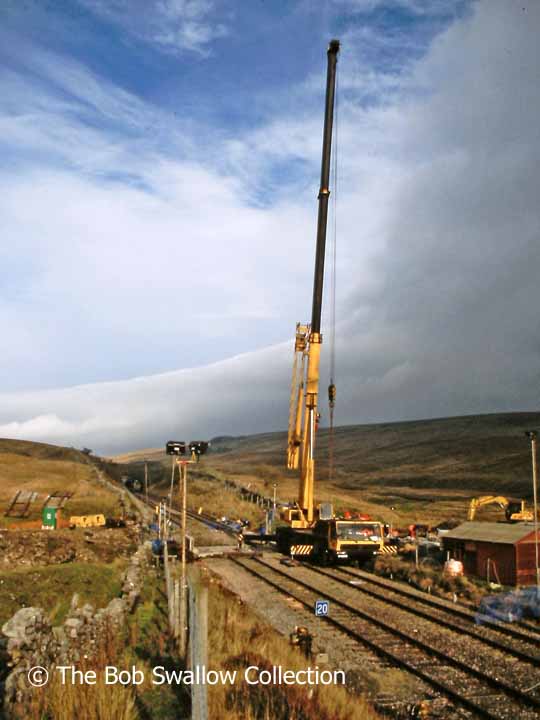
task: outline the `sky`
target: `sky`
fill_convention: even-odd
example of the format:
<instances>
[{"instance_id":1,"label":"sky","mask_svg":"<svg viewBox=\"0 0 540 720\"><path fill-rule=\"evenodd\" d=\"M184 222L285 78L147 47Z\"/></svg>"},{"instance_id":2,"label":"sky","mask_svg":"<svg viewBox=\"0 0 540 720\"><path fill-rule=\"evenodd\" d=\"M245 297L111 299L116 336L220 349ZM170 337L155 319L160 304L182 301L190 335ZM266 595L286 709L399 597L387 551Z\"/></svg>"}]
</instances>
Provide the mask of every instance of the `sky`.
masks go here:
<instances>
[{"instance_id":1,"label":"sky","mask_svg":"<svg viewBox=\"0 0 540 720\"><path fill-rule=\"evenodd\" d=\"M538 309L540 257L540 4L534 0L136 0L3 0L0 9L0 322L3 337L0 382L0 435L114 452L162 445L168 440L286 429L295 322L310 319L328 40L339 37L336 161L329 229L337 244L336 325L337 424L366 423L538 408L540 353ZM328 382L329 343L323 345L322 399ZM328 278L323 313L323 333L329 338Z\"/></svg>"}]
</instances>

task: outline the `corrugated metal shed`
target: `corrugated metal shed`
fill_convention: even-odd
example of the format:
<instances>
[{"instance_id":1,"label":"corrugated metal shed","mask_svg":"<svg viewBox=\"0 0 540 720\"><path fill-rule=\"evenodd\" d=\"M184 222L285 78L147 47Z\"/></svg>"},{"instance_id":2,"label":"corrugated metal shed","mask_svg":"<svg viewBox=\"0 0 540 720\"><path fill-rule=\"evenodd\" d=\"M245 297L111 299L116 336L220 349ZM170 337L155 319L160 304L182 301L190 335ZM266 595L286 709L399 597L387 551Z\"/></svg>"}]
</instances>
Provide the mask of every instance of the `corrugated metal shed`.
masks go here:
<instances>
[{"instance_id":1,"label":"corrugated metal shed","mask_svg":"<svg viewBox=\"0 0 540 720\"><path fill-rule=\"evenodd\" d=\"M450 531L444 534L444 538L452 538L458 540L466 540L507 544L515 544L534 532L534 523L513 523L474 521L470 521L464 523Z\"/></svg>"}]
</instances>

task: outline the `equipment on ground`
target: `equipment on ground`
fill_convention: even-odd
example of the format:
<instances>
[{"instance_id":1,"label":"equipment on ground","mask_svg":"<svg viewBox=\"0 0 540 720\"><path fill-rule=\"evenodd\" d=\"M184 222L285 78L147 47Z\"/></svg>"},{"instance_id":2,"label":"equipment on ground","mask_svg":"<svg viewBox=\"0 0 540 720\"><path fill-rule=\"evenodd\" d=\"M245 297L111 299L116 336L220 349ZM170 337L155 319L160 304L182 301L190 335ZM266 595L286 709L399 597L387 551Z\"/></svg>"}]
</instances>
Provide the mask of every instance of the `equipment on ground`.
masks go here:
<instances>
[{"instance_id":1,"label":"equipment on ground","mask_svg":"<svg viewBox=\"0 0 540 720\"><path fill-rule=\"evenodd\" d=\"M61 509L58 507L44 507L42 510L42 529L56 529L61 513Z\"/></svg>"},{"instance_id":2,"label":"equipment on ground","mask_svg":"<svg viewBox=\"0 0 540 720\"><path fill-rule=\"evenodd\" d=\"M307 659L311 658L313 641L313 636L305 626L295 626L294 630L289 636L291 645L298 647Z\"/></svg>"},{"instance_id":3,"label":"equipment on ground","mask_svg":"<svg viewBox=\"0 0 540 720\"><path fill-rule=\"evenodd\" d=\"M4 514L7 517L23 518L28 516L30 512L30 506L37 500L39 496L37 492L19 490L11 500Z\"/></svg>"},{"instance_id":4,"label":"equipment on ground","mask_svg":"<svg viewBox=\"0 0 540 720\"><path fill-rule=\"evenodd\" d=\"M408 531L409 537L414 538L421 538L419 537L427 538L431 530L430 526L425 524L419 524L415 523L408 526Z\"/></svg>"},{"instance_id":5,"label":"equipment on ground","mask_svg":"<svg viewBox=\"0 0 540 720\"><path fill-rule=\"evenodd\" d=\"M338 40L331 40L327 53L328 61L320 190L318 197L318 221L311 324L296 324L295 352L292 381L288 437L287 468L300 470L299 495L297 503L283 511L282 518L287 526L276 528L277 549L288 555L314 559L322 564L339 561L367 559L381 551L384 543L381 522L338 519L328 507L314 509L314 482L315 470L314 449L318 420L319 364L322 340L321 329L321 318L328 209L331 153L337 61L340 45ZM335 387L332 379L329 398L332 407L335 396Z\"/></svg>"},{"instance_id":6,"label":"equipment on ground","mask_svg":"<svg viewBox=\"0 0 540 720\"><path fill-rule=\"evenodd\" d=\"M73 493L64 491L54 491L47 496L43 504L42 509L49 508L62 508L66 503L73 495Z\"/></svg>"},{"instance_id":7,"label":"equipment on ground","mask_svg":"<svg viewBox=\"0 0 540 720\"><path fill-rule=\"evenodd\" d=\"M104 514L93 514L95 515L75 516L70 516L69 521L70 527L81 527L85 528L92 527L101 527L106 525L106 520Z\"/></svg>"},{"instance_id":8,"label":"equipment on ground","mask_svg":"<svg viewBox=\"0 0 540 720\"><path fill-rule=\"evenodd\" d=\"M477 498L472 498L470 502L468 514L468 521L474 520L478 508L485 505L494 504L498 505L505 513L505 517L508 522L529 521L533 521L533 513L526 509L526 504L524 500L514 499L509 499L503 496L484 496Z\"/></svg>"},{"instance_id":9,"label":"equipment on ground","mask_svg":"<svg viewBox=\"0 0 540 720\"><path fill-rule=\"evenodd\" d=\"M144 488L142 480L139 478L132 478L128 476L121 476L121 482L125 488L133 492L137 493L141 493Z\"/></svg>"}]
</instances>

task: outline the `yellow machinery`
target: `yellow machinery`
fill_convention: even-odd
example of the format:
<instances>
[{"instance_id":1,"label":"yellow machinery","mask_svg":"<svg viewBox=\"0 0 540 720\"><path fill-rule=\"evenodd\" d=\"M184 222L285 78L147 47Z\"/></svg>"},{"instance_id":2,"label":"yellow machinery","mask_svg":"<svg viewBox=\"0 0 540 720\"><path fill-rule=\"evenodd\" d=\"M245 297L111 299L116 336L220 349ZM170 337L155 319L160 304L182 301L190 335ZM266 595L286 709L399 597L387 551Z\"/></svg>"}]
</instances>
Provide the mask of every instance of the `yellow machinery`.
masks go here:
<instances>
[{"instance_id":1,"label":"yellow machinery","mask_svg":"<svg viewBox=\"0 0 540 720\"><path fill-rule=\"evenodd\" d=\"M314 509L314 486L315 470L314 449L318 418L319 366L322 341L321 318L328 209L331 149L337 58L340 46L338 40L331 40L327 52L328 62L321 176L319 195L316 253L311 324L296 325L295 349L288 434L287 468L300 470L299 494L297 503L283 511L281 516L287 525L276 529L277 548L288 554L314 558L323 563L339 560L366 558L379 552L383 546L382 524L368 520L347 520L334 517L331 505L327 504ZM336 389L332 382L329 388L329 398L332 408Z\"/></svg>"},{"instance_id":2,"label":"yellow machinery","mask_svg":"<svg viewBox=\"0 0 540 720\"><path fill-rule=\"evenodd\" d=\"M315 464L314 455L319 377L319 363L322 335L318 332L312 334L310 326L298 323L296 327L295 354L291 387L291 398L288 435L287 464L288 469L300 469L300 482L298 503L296 508L286 510L283 517L293 528L306 528L312 526L314 519L313 497Z\"/></svg>"},{"instance_id":3,"label":"yellow machinery","mask_svg":"<svg viewBox=\"0 0 540 720\"><path fill-rule=\"evenodd\" d=\"M106 526L106 520L104 514L93 514L95 515L79 516L71 516L69 520L70 527L82 527L84 528Z\"/></svg>"},{"instance_id":4,"label":"yellow machinery","mask_svg":"<svg viewBox=\"0 0 540 720\"><path fill-rule=\"evenodd\" d=\"M478 508L487 505L494 504L498 505L505 513L506 520L509 522L526 521L533 521L533 513L525 508L525 500L511 500L503 496L484 496L471 499L468 514L468 521L474 520Z\"/></svg>"}]
</instances>

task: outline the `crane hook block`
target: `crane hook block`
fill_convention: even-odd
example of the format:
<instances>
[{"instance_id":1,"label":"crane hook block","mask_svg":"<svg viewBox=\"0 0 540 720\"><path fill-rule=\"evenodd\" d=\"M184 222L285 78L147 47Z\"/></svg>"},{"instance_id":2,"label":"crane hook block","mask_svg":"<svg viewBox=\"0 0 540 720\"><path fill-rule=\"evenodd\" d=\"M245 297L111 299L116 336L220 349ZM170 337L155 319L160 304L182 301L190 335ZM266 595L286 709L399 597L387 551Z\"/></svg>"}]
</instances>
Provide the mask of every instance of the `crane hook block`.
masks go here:
<instances>
[{"instance_id":1,"label":"crane hook block","mask_svg":"<svg viewBox=\"0 0 540 720\"><path fill-rule=\"evenodd\" d=\"M328 387L328 397L330 405L333 407L336 397L336 388L335 384L331 383Z\"/></svg>"}]
</instances>

